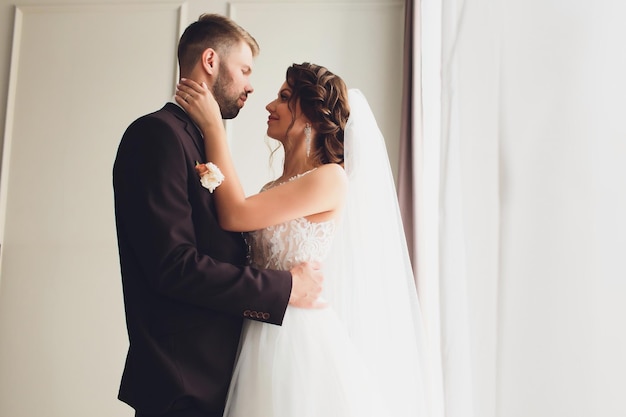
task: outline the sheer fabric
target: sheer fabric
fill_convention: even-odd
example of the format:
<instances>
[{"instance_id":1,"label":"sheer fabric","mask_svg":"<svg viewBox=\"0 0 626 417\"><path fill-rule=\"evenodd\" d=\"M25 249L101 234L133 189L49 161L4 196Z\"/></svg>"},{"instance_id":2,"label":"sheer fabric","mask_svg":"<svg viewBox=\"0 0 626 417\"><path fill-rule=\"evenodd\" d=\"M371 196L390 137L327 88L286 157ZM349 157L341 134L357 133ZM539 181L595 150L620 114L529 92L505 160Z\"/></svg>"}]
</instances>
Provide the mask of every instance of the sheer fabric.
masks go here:
<instances>
[{"instance_id":1,"label":"sheer fabric","mask_svg":"<svg viewBox=\"0 0 626 417\"><path fill-rule=\"evenodd\" d=\"M392 173L383 136L365 97L359 90L352 89L348 92L351 111L345 134L345 168L349 178L349 190L343 218L339 224L334 246L326 262L326 279L327 297L348 329L352 340L364 357L376 380L382 382L379 387L386 407L386 416L427 416L428 408L424 394L426 375L424 356L424 330Z\"/></svg>"}]
</instances>

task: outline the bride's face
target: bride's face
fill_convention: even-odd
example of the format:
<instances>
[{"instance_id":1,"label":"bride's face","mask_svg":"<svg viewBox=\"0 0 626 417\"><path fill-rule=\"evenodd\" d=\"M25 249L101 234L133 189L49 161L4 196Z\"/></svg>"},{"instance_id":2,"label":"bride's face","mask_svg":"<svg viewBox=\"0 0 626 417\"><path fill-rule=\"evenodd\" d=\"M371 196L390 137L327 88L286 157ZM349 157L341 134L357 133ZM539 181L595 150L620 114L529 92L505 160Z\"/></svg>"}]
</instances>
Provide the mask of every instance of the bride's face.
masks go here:
<instances>
[{"instance_id":1,"label":"bride's face","mask_svg":"<svg viewBox=\"0 0 626 417\"><path fill-rule=\"evenodd\" d=\"M288 106L292 95L292 91L286 82L280 88L277 97L272 101L266 105L266 109L269 113L267 124L267 135L272 138L285 143L289 132L293 133L289 136L293 136L299 132L303 134L305 123L301 110L299 101L296 102L294 111ZM292 126L293 119L295 113L295 120Z\"/></svg>"}]
</instances>

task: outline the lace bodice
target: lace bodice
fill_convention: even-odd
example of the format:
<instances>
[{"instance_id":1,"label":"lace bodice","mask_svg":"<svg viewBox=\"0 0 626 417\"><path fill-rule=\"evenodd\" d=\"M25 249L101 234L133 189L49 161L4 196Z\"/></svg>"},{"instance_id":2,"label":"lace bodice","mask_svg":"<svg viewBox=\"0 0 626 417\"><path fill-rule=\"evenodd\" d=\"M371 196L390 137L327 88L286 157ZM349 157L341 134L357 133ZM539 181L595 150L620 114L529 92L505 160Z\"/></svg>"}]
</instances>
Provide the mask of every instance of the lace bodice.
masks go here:
<instances>
[{"instance_id":1,"label":"lace bodice","mask_svg":"<svg viewBox=\"0 0 626 417\"><path fill-rule=\"evenodd\" d=\"M284 223L249 233L248 238L252 265L258 268L269 269L289 270L294 266L305 261L322 261L327 254L331 245L335 227L335 221L330 221L319 223L313 223L304 218L297 218Z\"/></svg>"},{"instance_id":2,"label":"lace bodice","mask_svg":"<svg viewBox=\"0 0 626 417\"><path fill-rule=\"evenodd\" d=\"M322 261L327 255L331 245L335 229L335 220L330 220L325 222L313 223L304 218L297 218L286 222L248 233L247 239L250 249L250 257L252 266L259 268L268 269L288 270L301 262ZM271 184L263 188L263 191L282 184ZM309 172L291 178L287 181L293 180Z\"/></svg>"}]
</instances>

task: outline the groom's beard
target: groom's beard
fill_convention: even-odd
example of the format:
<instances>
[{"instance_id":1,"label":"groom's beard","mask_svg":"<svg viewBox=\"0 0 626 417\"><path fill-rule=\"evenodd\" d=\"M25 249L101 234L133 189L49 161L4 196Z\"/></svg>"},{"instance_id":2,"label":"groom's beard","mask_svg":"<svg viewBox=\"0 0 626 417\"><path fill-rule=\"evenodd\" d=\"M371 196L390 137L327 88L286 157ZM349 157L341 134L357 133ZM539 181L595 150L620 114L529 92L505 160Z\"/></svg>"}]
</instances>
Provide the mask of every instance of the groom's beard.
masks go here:
<instances>
[{"instance_id":1,"label":"groom's beard","mask_svg":"<svg viewBox=\"0 0 626 417\"><path fill-rule=\"evenodd\" d=\"M219 105L221 113L222 119L232 119L236 117L241 109L238 104L238 101L241 95L239 92L235 92L229 91L229 87L232 87L233 80L228 73L227 69L220 64L220 70L217 75L215 83L213 87L213 94L215 99Z\"/></svg>"}]
</instances>

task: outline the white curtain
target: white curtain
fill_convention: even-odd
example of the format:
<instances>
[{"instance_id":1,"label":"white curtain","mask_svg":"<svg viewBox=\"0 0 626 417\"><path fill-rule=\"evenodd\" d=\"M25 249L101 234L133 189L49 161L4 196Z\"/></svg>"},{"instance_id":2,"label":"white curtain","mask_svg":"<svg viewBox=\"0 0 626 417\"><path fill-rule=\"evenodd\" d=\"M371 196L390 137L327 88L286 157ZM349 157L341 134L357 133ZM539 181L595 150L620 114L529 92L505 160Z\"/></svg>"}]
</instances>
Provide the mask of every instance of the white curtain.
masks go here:
<instances>
[{"instance_id":1,"label":"white curtain","mask_svg":"<svg viewBox=\"0 0 626 417\"><path fill-rule=\"evenodd\" d=\"M624 295L626 291L626 221L626 103L626 27L624 23L626 4L623 0L570 1L550 0L504 0L498 14L501 23L500 144L501 166L501 249L498 366L498 415L510 417L524 416L615 417L626 415L626 336Z\"/></svg>"},{"instance_id":2,"label":"white curtain","mask_svg":"<svg viewBox=\"0 0 626 417\"><path fill-rule=\"evenodd\" d=\"M414 94L415 100L421 100L421 104L413 107L422 110L422 141L414 146L415 169L416 215L417 219L415 233L418 287L432 354L431 381L433 389L433 416L458 417L473 417L469 323L461 177L460 144L458 120L457 71L457 44L463 13L463 0L421 0L420 16L421 35L415 38L421 53L414 58L421 63L421 94Z\"/></svg>"},{"instance_id":3,"label":"white curtain","mask_svg":"<svg viewBox=\"0 0 626 417\"><path fill-rule=\"evenodd\" d=\"M421 53L422 87L423 141L415 145L416 239L419 290L432 344L440 355L444 417L479 417L626 416L626 332L623 325L626 266L622 256L626 249L626 122L626 76L625 27L622 21L626 11L624 0L599 0L595 2L551 0L471 0L421 0Z\"/></svg>"}]
</instances>

